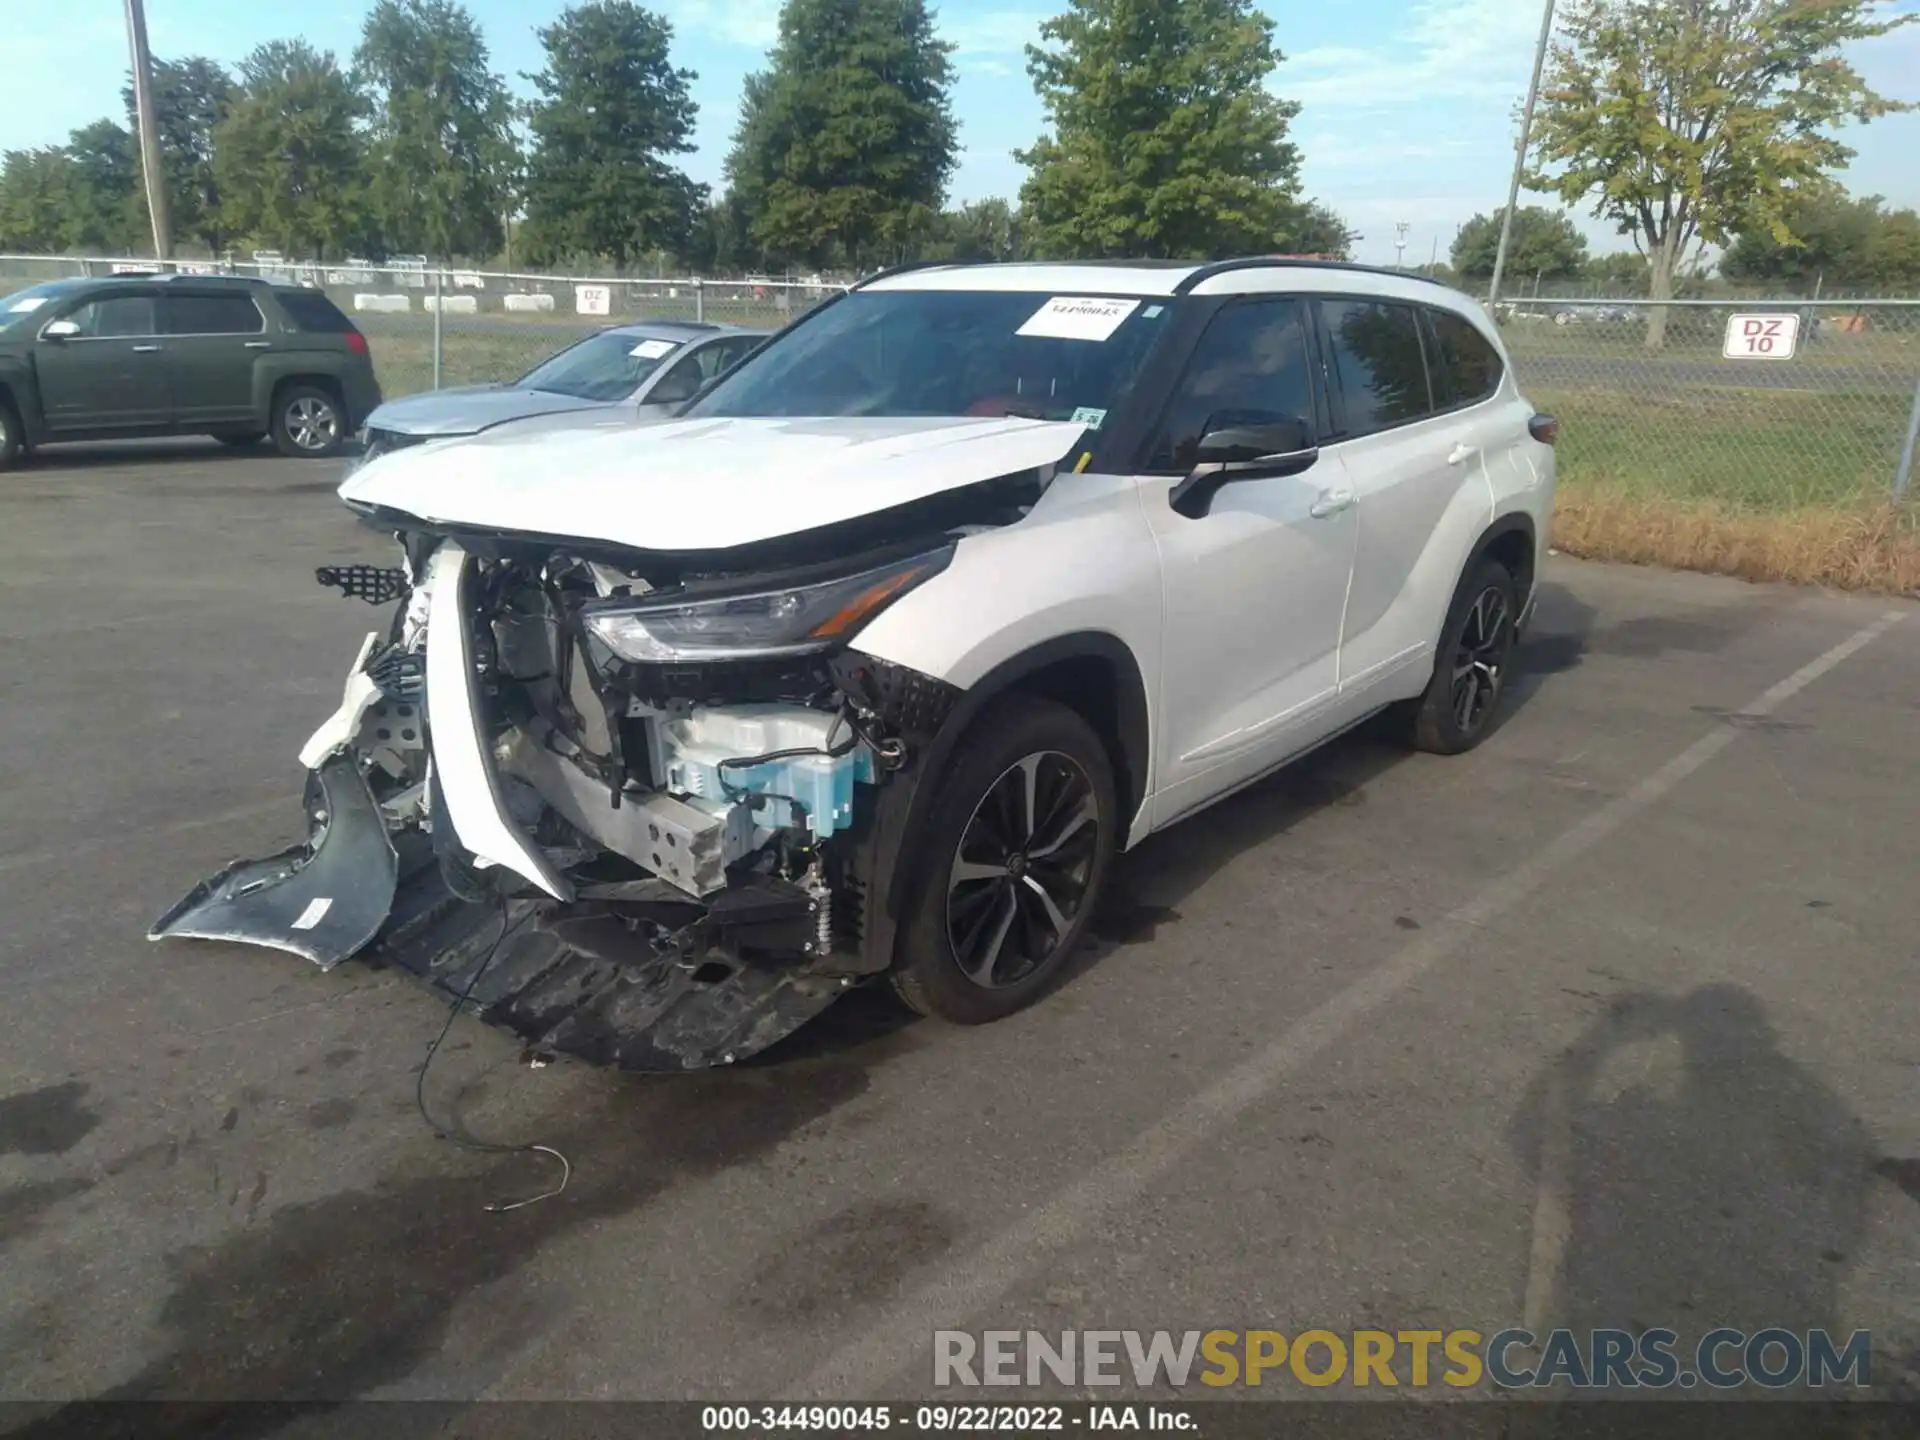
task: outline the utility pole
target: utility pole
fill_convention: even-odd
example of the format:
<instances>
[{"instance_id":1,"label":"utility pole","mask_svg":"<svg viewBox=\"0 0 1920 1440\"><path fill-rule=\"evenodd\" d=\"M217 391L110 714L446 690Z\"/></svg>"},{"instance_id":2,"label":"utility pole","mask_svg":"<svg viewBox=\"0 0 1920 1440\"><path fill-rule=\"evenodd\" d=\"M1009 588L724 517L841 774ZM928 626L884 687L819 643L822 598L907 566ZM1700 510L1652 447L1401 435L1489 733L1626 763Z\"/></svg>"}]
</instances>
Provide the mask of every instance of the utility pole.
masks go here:
<instances>
[{"instance_id":1,"label":"utility pole","mask_svg":"<svg viewBox=\"0 0 1920 1440\"><path fill-rule=\"evenodd\" d=\"M1396 268L1405 269L1405 253L1407 245L1407 238L1411 228L1410 222L1395 222L1397 262Z\"/></svg>"},{"instance_id":2,"label":"utility pole","mask_svg":"<svg viewBox=\"0 0 1920 1440\"><path fill-rule=\"evenodd\" d=\"M1510 245L1511 232L1525 169L1526 157L1530 146L1531 130L1553 26L1556 0L1545 0L1542 24L1537 45L1531 81L1525 102L1507 206L1503 214L1495 264L1489 290L1489 308L1497 302Z\"/></svg>"},{"instance_id":3,"label":"utility pole","mask_svg":"<svg viewBox=\"0 0 1920 1440\"><path fill-rule=\"evenodd\" d=\"M143 0L125 0L131 59L131 70L145 191L151 222L156 260L165 261L171 257L171 240L166 188L152 89L152 78Z\"/></svg>"}]
</instances>

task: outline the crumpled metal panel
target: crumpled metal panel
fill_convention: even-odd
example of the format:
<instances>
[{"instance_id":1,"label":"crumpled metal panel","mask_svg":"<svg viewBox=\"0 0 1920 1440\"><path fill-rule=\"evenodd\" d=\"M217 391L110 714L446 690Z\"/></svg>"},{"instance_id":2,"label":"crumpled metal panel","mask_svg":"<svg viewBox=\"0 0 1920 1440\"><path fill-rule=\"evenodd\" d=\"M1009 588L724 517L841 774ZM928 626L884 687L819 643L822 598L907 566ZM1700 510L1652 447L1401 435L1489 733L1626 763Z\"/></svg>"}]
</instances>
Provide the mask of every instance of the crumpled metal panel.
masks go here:
<instances>
[{"instance_id":1,"label":"crumpled metal panel","mask_svg":"<svg viewBox=\"0 0 1920 1440\"><path fill-rule=\"evenodd\" d=\"M349 753L339 752L307 777L306 804L313 840L265 859L236 862L196 887L154 922L147 939L182 937L247 942L293 952L329 969L368 946L388 919L398 883L398 858L379 808Z\"/></svg>"}]
</instances>

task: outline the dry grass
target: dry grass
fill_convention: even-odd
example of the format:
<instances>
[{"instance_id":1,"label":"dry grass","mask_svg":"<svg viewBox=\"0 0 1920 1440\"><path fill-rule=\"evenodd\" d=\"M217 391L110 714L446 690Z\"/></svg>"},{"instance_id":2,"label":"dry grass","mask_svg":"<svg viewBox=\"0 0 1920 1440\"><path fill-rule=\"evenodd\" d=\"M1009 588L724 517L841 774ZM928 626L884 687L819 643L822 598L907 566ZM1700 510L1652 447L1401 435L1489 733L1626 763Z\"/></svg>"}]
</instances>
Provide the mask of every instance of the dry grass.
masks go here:
<instances>
[{"instance_id":1,"label":"dry grass","mask_svg":"<svg viewBox=\"0 0 1920 1440\"><path fill-rule=\"evenodd\" d=\"M1920 508L1879 503L1792 511L1757 511L1711 500L1688 500L1604 486L1576 486L1561 491L1554 519L1554 544L1566 553L1588 559L1661 566L1730 575L1757 581L1780 581L1920 597Z\"/></svg>"}]
</instances>

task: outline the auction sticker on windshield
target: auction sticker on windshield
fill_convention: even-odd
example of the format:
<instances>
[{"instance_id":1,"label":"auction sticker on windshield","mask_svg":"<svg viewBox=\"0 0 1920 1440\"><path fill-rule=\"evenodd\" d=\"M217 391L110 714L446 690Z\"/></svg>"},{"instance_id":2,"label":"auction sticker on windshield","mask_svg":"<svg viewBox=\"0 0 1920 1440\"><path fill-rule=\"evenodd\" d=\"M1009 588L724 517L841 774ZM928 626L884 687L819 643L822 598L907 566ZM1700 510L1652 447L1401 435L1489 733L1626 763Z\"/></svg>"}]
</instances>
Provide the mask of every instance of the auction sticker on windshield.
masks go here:
<instances>
[{"instance_id":1,"label":"auction sticker on windshield","mask_svg":"<svg viewBox=\"0 0 1920 1440\"><path fill-rule=\"evenodd\" d=\"M26 313L34 311L45 304L48 297L44 296L29 296L16 301L8 308L8 313Z\"/></svg>"},{"instance_id":2,"label":"auction sticker on windshield","mask_svg":"<svg viewBox=\"0 0 1920 1440\"><path fill-rule=\"evenodd\" d=\"M1106 341L1139 306L1139 300L1079 297L1054 297L1047 302L1016 331L1019 336L1096 341Z\"/></svg>"},{"instance_id":3,"label":"auction sticker on windshield","mask_svg":"<svg viewBox=\"0 0 1920 1440\"><path fill-rule=\"evenodd\" d=\"M649 339L641 342L631 349L629 353L631 357L645 359L658 359L670 353L675 347L675 342L658 339Z\"/></svg>"}]
</instances>

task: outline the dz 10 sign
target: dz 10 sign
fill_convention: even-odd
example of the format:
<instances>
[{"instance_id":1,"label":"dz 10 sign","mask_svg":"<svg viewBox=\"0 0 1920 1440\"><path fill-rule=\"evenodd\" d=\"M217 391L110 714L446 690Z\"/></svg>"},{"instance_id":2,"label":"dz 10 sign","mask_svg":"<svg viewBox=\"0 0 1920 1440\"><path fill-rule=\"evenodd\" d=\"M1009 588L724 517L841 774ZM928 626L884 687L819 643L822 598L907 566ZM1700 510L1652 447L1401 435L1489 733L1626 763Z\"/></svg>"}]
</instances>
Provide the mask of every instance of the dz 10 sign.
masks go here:
<instances>
[{"instance_id":1,"label":"dz 10 sign","mask_svg":"<svg viewBox=\"0 0 1920 1440\"><path fill-rule=\"evenodd\" d=\"M1795 352L1800 321L1798 314L1736 314L1729 318L1723 354L1728 359L1791 359Z\"/></svg>"}]
</instances>

